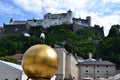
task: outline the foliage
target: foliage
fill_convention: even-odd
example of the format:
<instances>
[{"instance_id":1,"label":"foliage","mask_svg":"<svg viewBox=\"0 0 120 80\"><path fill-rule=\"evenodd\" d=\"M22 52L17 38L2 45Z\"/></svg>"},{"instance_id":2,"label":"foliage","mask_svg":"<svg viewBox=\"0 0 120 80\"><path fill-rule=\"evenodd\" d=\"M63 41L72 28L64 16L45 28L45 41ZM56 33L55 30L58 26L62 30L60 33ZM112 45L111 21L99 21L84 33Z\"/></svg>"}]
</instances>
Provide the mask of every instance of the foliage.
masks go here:
<instances>
[{"instance_id":1,"label":"foliage","mask_svg":"<svg viewBox=\"0 0 120 80\"><path fill-rule=\"evenodd\" d=\"M117 64L118 66L120 63L120 34L119 29L120 31L120 25L113 25L111 28L109 33L107 37L105 37L101 43L101 49L102 53L101 51L102 57L103 59L111 61Z\"/></svg>"},{"instance_id":2,"label":"foliage","mask_svg":"<svg viewBox=\"0 0 120 80\"><path fill-rule=\"evenodd\" d=\"M88 53L93 53L94 58L95 56L95 50L96 52L95 47L92 41L86 40L84 41L76 42L78 41L74 42L72 42L65 45L67 46L65 46L67 50L68 51L74 54L78 54L76 55L81 56L85 58L88 58Z\"/></svg>"},{"instance_id":3,"label":"foliage","mask_svg":"<svg viewBox=\"0 0 120 80\"><path fill-rule=\"evenodd\" d=\"M68 52L69 52L75 55L76 54L84 58L88 58L88 53L92 53L95 59L95 57L96 49L94 43L94 39L96 39L100 40L100 46L102 59L107 60L109 60L117 64L120 64L120 31L120 25L113 25L110 30L109 35L106 37L101 37L100 35L98 39L98 36L96 37L95 33L89 29L85 28L79 29L75 34L72 30L72 23L71 25L63 24L64 25L55 26L51 26L47 28L43 29L41 26L33 27L31 28L30 33L30 35L32 36L28 37L21 35L10 35L4 36L4 37L0 39L0 57L10 56L15 54L18 53L23 53L31 46L36 44L40 44L40 38L39 40L40 33L44 31L45 35L46 35L45 44L49 45L56 44L57 44L63 47L64 46ZM99 27L97 24L96 27Z\"/></svg>"},{"instance_id":4,"label":"foliage","mask_svg":"<svg viewBox=\"0 0 120 80\"><path fill-rule=\"evenodd\" d=\"M111 26L111 28L109 32L108 37L114 37L119 35L120 37L120 25L116 24L118 25L115 25Z\"/></svg>"},{"instance_id":5,"label":"foliage","mask_svg":"<svg viewBox=\"0 0 120 80\"><path fill-rule=\"evenodd\" d=\"M30 31L29 32L31 36L35 36L35 37L39 38L40 34L43 30L43 27L41 26L35 26L37 27L32 27Z\"/></svg>"},{"instance_id":6,"label":"foliage","mask_svg":"<svg viewBox=\"0 0 120 80\"><path fill-rule=\"evenodd\" d=\"M6 56L13 55L17 53L23 53L31 46L35 44L38 44L39 43L39 39L35 37L28 37L21 35L8 35L0 39L0 46L1 44L0 49L0 56Z\"/></svg>"},{"instance_id":7,"label":"foliage","mask_svg":"<svg viewBox=\"0 0 120 80\"><path fill-rule=\"evenodd\" d=\"M56 26L52 26L44 29L40 26L34 27L31 28L30 33L30 35L32 36L28 37L21 35L8 35L0 39L0 45L3 45L1 46L0 47L0 56L5 56L14 55L16 53L23 53L31 46L35 44L39 44L40 42L39 36L42 31L43 33L43 29L46 35L45 44L49 45L56 44L60 45L61 46L65 46L66 49L70 52L74 54L77 54L85 58L88 58L86 57L90 51L91 53L95 54L96 50L95 51L95 47L92 40L89 40L88 37L95 37L93 32L88 30L89 29L82 29L81 31L81 28L78 32L74 33L72 30L72 24L68 25L67 24L63 24L63 25Z\"/></svg>"},{"instance_id":8,"label":"foliage","mask_svg":"<svg viewBox=\"0 0 120 80\"><path fill-rule=\"evenodd\" d=\"M103 59L109 60L117 64L120 64L120 37L111 37L109 38L105 38L104 42L101 43L101 51L103 52L101 52Z\"/></svg>"},{"instance_id":9,"label":"foliage","mask_svg":"<svg viewBox=\"0 0 120 80\"><path fill-rule=\"evenodd\" d=\"M94 32L90 31L92 30L84 29L85 28L78 30L75 34L72 30L72 25L68 25L64 24L65 25L55 26L54 27L52 26L48 28L47 27L47 32L45 33L47 37L46 38L46 43L50 44L48 45L54 44L58 44L62 46L66 46L65 47L68 52L70 52L75 55L76 54L81 56L85 58L87 58L89 52L93 53L93 55L94 55L96 51L95 48L93 41L88 39L88 37L94 38L95 36ZM62 43L65 42L65 44Z\"/></svg>"},{"instance_id":10,"label":"foliage","mask_svg":"<svg viewBox=\"0 0 120 80\"><path fill-rule=\"evenodd\" d=\"M79 29L76 33L81 37L82 37L83 40L86 39L90 38L88 37L95 38L95 34L92 30L84 28L83 29Z\"/></svg>"},{"instance_id":11,"label":"foliage","mask_svg":"<svg viewBox=\"0 0 120 80\"><path fill-rule=\"evenodd\" d=\"M17 63L18 64L17 60L12 56L6 56L4 57L0 57L0 60L6 61L14 63Z\"/></svg>"}]
</instances>

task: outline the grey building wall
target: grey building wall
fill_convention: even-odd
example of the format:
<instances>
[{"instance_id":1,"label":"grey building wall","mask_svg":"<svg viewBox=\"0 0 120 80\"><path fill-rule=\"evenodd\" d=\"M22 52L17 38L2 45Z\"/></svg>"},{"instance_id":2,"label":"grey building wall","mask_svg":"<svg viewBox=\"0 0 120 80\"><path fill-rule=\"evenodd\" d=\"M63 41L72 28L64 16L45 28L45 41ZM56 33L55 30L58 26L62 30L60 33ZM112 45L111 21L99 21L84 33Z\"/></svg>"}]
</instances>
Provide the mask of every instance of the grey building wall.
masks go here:
<instances>
[{"instance_id":1,"label":"grey building wall","mask_svg":"<svg viewBox=\"0 0 120 80\"><path fill-rule=\"evenodd\" d=\"M81 25L85 27L87 27L91 26L91 17L89 16L86 17L86 19L76 18L72 18L72 11L70 10L69 9L66 13L54 14L49 13L45 14L43 19L39 20L38 20L34 18L30 20L22 21L17 21L12 18L10 20L10 24L29 24L31 26L39 26L48 27L56 25L66 24L70 24L75 23L79 25Z\"/></svg>"},{"instance_id":2,"label":"grey building wall","mask_svg":"<svg viewBox=\"0 0 120 80\"><path fill-rule=\"evenodd\" d=\"M44 17L42 25L43 27L47 27L56 25L67 24L71 24L72 22L72 11L68 10L70 11L67 11L67 13L55 14L48 13L44 15Z\"/></svg>"},{"instance_id":3,"label":"grey building wall","mask_svg":"<svg viewBox=\"0 0 120 80\"><path fill-rule=\"evenodd\" d=\"M77 65L78 63L78 62L72 54L71 55L71 71L72 79L77 80L79 80L79 74L78 76L79 71L78 73L79 69Z\"/></svg>"},{"instance_id":4,"label":"grey building wall","mask_svg":"<svg viewBox=\"0 0 120 80\"><path fill-rule=\"evenodd\" d=\"M79 70L80 74L79 72L80 80L82 80L84 78L90 77L94 79L103 78L107 78L115 75L116 70L115 69L115 65L108 64L102 65L104 64L98 64L100 63L96 64L92 65L94 64L86 64L82 65L84 64L79 65ZM93 61L93 63L96 63L96 61ZM97 60L97 62L98 62L98 61ZM84 62L83 61L83 63L84 63Z\"/></svg>"},{"instance_id":5,"label":"grey building wall","mask_svg":"<svg viewBox=\"0 0 120 80\"><path fill-rule=\"evenodd\" d=\"M15 79L21 80L22 71L12 67L0 61L0 80L17 80Z\"/></svg>"},{"instance_id":6,"label":"grey building wall","mask_svg":"<svg viewBox=\"0 0 120 80\"><path fill-rule=\"evenodd\" d=\"M3 34L4 30L5 29L0 27L0 34Z\"/></svg>"},{"instance_id":7,"label":"grey building wall","mask_svg":"<svg viewBox=\"0 0 120 80\"><path fill-rule=\"evenodd\" d=\"M59 65L60 63L59 67L58 72L57 70L56 76L60 78L61 79L68 79L73 80L71 79L79 80L78 77L78 66L77 65L78 63L74 56L70 53L69 53L63 48L54 48L57 53L59 58L59 63L60 61Z\"/></svg>"},{"instance_id":8,"label":"grey building wall","mask_svg":"<svg viewBox=\"0 0 120 80\"><path fill-rule=\"evenodd\" d=\"M30 30L30 26L26 24L11 24L13 25L10 24L6 25L5 23L4 28L4 34L23 34L24 32L28 32Z\"/></svg>"},{"instance_id":9,"label":"grey building wall","mask_svg":"<svg viewBox=\"0 0 120 80\"><path fill-rule=\"evenodd\" d=\"M92 31L96 33L96 37L97 36L99 35L104 36L104 32L103 27L90 27L91 30L94 30Z\"/></svg>"},{"instance_id":10,"label":"grey building wall","mask_svg":"<svg viewBox=\"0 0 120 80\"><path fill-rule=\"evenodd\" d=\"M91 17L89 16L87 16L86 19L77 18L73 18L73 22L74 24L81 25L85 27L90 27L91 25Z\"/></svg>"},{"instance_id":11,"label":"grey building wall","mask_svg":"<svg viewBox=\"0 0 120 80\"><path fill-rule=\"evenodd\" d=\"M26 21L29 25L34 27L37 26L42 26L43 20L31 19L33 20L28 20Z\"/></svg>"},{"instance_id":12,"label":"grey building wall","mask_svg":"<svg viewBox=\"0 0 120 80\"><path fill-rule=\"evenodd\" d=\"M66 60L66 53L67 53L64 48L54 48L58 55L59 59L59 67L57 72L56 75L58 78L63 79L65 78L65 74Z\"/></svg>"},{"instance_id":13,"label":"grey building wall","mask_svg":"<svg viewBox=\"0 0 120 80\"><path fill-rule=\"evenodd\" d=\"M79 29L83 29L84 28L92 30L96 35L97 36L102 35L100 36L104 36L104 32L103 27L93 27L89 26L87 27L84 25L80 24L80 25L76 23L73 23L73 32L75 32L79 30Z\"/></svg>"}]
</instances>

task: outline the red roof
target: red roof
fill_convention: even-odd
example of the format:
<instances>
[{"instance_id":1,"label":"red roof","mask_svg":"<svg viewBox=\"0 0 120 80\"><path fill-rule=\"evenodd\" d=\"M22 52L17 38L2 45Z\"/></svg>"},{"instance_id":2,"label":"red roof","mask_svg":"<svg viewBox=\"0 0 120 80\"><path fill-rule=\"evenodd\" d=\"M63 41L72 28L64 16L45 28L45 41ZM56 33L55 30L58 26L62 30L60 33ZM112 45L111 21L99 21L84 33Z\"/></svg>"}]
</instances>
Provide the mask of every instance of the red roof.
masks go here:
<instances>
[{"instance_id":1,"label":"red roof","mask_svg":"<svg viewBox=\"0 0 120 80\"><path fill-rule=\"evenodd\" d=\"M22 60L23 54L19 53L18 53L14 55L14 58L18 60Z\"/></svg>"}]
</instances>

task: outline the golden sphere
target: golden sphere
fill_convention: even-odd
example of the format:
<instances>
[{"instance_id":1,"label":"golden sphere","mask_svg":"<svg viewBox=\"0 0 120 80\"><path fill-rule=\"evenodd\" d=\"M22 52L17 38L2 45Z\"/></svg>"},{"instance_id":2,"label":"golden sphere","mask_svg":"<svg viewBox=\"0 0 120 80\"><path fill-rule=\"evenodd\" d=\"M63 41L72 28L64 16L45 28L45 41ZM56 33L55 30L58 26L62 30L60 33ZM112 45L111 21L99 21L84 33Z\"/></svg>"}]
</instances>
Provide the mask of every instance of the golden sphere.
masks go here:
<instances>
[{"instance_id":1,"label":"golden sphere","mask_svg":"<svg viewBox=\"0 0 120 80\"><path fill-rule=\"evenodd\" d=\"M58 68L59 64L59 60L56 52L50 47L46 45L42 44L39 44L35 45L29 48L25 53L23 57L22 63L22 67L26 75L30 78L51 78L56 72Z\"/></svg>"}]
</instances>

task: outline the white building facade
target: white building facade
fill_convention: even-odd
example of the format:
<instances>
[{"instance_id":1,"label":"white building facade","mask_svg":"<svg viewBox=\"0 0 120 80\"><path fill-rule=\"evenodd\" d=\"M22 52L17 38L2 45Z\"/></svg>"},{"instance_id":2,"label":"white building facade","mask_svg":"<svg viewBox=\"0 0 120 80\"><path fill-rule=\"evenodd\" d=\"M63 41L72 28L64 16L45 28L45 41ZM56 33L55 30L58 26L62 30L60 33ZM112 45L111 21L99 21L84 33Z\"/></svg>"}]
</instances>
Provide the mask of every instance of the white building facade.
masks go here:
<instances>
[{"instance_id":1,"label":"white building facade","mask_svg":"<svg viewBox=\"0 0 120 80\"><path fill-rule=\"evenodd\" d=\"M32 18L34 19L23 21L18 21L20 20L17 21L12 18L11 17L10 22L11 26L13 24L27 24L31 26L39 26L48 27L57 25L68 24L73 24L73 23L87 27L89 27L91 24L91 20L90 16L87 16L86 19L76 18L72 18L72 12L73 11L69 10L65 13L53 14L49 13L45 14L43 18L44 19L39 20L39 19Z\"/></svg>"},{"instance_id":2,"label":"white building facade","mask_svg":"<svg viewBox=\"0 0 120 80\"><path fill-rule=\"evenodd\" d=\"M116 71L115 66L116 65L108 61L83 61L85 62L81 62L78 64L79 70L79 72L80 80L84 80L82 79L89 77L94 79L95 80L99 79L100 78L105 78L106 79L110 77L110 76L114 76L115 74L115 69Z\"/></svg>"},{"instance_id":3,"label":"white building facade","mask_svg":"<svg viewBox=\"0 0 120 80\"><path fill-rule=\"evenodd\" d=\"M53 49L57 52L59 59L59 66L58 70L55 75L55 78L53 79L52 77L52 80L56 80L54 79L57 78L59 80L98 80L100 78L104 78L103 80L110 78L110 77L115 75L116 71L115 66L116 65L108 61L97 61L91 58L93 57L89 56L89 59L85 60L81 59L80 57L78 58L70 53L69 53L63 48L55 48ZM27 78L27 77L23 72L21 65L17 65L9 62L1 61L0 59L0 80L26 80ZM118 78L120 78L119 76ZM114 80L116 80L115 78Z\"/></svg>"},{"instance_id":4,"label":"white building facade","mask_svg":"<svg viewBox=\"0 0 120 80\"><path fill-rule=\"evenodd\" d=\"M15 65L15 64L3 61L0 60L0 80L22 80L22 72L21 68L17 68L21 66L18 65ZM14 67L13 68L13 66L14 66Z\"/></svg>"},{"instance_id":5,"label":"white building facade","mask_svg":"<svg viewBox=\"0 0 120 80\"><path fill-rule=\"evenodd\" d=\"M59 59L59 68L56 74L56 77L60 79L61 80L65 80L63 79L68 80L69 79L70 80L74 80L72 79L79 80L78 77L78 66L75 64L78 64L78 62L73 55L69 53L63 48L54 48L58 55Z\"/></svg>"}]
</instances>

